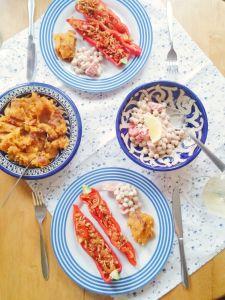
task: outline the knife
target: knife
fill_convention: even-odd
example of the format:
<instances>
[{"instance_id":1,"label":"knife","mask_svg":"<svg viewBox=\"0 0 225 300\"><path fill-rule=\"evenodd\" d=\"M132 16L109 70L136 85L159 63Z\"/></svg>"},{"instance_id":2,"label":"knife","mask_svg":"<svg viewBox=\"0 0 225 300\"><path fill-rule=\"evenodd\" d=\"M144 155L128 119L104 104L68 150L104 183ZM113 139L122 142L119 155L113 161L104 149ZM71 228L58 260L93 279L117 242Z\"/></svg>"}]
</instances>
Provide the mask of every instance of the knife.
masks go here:
<instances>
[{"instance_id":1,"label":"knife","mask_svg":"<svg viewBox=\"0 0 225 300\"><path fill-rule=\"evenodd\" d=\"M36 63L36 49L34 39L34 25L33 23L34 19L35 1L36 0L28 0L28 6L29 24L28 42L27 51L27 81L29 82L33 80Z\"/></svg>"},{"instance_id":2,"label":"knife","mask_svg":"<svg viewBox=\"0 0 225 300\"><path fill-rule=\"evenodd\" d=\"M15 183L11 188L6 196L2 202L1 201L0 208L3 208L6 203L9 199L16 188L20 181L23 177L28 169L29 168L31 161L30 162L30 163L29 163L21 174L20 176Z\"/></svg>"},{"instance_id":3,"label":"knife","mask_svg":"<svg viewBox=\"0 0 225 300\"><path fill-rule=\"evenodd\" d=\"M183 235L182 216L181 211L180 198L179 189L176 187L173 192L172 201L172 207L174 223L175 227L175 231L178 238L179 249L180 253L181 269L182 283L186 289L190 288L189 287L189 283L187 267L186 263L185 252L184 252Z\"/></svg>"}]
</instances>

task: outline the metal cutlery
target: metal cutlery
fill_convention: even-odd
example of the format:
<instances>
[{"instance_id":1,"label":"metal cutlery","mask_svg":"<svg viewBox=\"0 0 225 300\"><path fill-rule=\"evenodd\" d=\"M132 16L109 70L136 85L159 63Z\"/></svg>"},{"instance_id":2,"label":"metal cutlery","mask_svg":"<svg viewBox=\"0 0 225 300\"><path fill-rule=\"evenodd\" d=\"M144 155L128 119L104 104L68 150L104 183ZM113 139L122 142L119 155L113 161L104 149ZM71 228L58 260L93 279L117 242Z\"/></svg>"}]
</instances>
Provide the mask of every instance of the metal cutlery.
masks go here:
<instances>
[{"instance_id":1,"label":"metal cutlery","mask_svg":"<svg viewBox=\"0 0 225 300\"><path fill-rule=\"evenodd\" d=\"M2 209L11 196L18 184L25 174L30 165L31 161L26 167L20 176L15 183L11 188L4 199L0 205L0 209L1 207Z\"/></svg>"},{"instance_id":2,"label":"metal cutlery","mask_svg":"<svg viewBox=\"0 0 225 300\"><path fill-rule=\"evenodd\" d=\"M27 52L27 81L29 82L33 80L35 70L36 62L36 48L34 40L34 16L35 4L35 0L28 0L28 5L29 25L28 41Z\"/></svg>"},{"instance_id":3,"label":"metal cutlery","mask_svg":"<svg viewBox=\"0 0 225 300\"><path fill-rule=\"evenodd\" d=\"M181 211L180 198L179 189L176 187L173 192L172 201L172 207L174 222L176 235L177 235L179 246L180 256L181 266L181 270L182 282L185 288L189 288L189 283L187 267L186 262L184 247L183 239L183 235L182 216Z\"/></svg>"},{"instance_id":4,"label":"metal cutlery","mask_svg":"<svg viewBox=\"0 0 225 300\"><path fill-rule=\"evenodd\" d=\"M223 172L225 171L225 163L222 162L211 150L195 137L195 135L187 130L186 131L190 137L202 150L219 169L222 173Z\"/></svg>"},{"instance_id":5,"label":"metal cutlery","mask_svg":"<svg viewBox=\"0 0 225 300\"><path fill-rule=\"evenodd\" d=\"M168 64L167 71L170 73L175 74L179 71L178 70L177 54L175 50L174 51L173 34L173 9L171 3L171 1L167 0L167 18L169 34L170 44L170 49L167 55L167 60Z\"/></svg>"},{"instance_id":6,"label":"metal cutlery","mask_svg":"<svg viewBox=\"0 0 225 300\"><path fill-rule=\"evenodd\" d=\"M184 115L177 110L173 110L170 114L172 125L173 123L175 127L179 127L183 129L187 135L188 136L196 143L209 158L216 166L221 172L224 172L225 170L225 163L218 158L213 152L198 139L196 137L192 132L190 128L189 130L186 126L185 128L185 121L186 119Z\"/></svg>"},{"instance_id":7,"label":"metal cutlery","mask_svg":"<svg viewBox=\"0 0 225 300\"><path fill-rule=\"evenodd\" d=\"M41 259L42 273L46 281L49 277L49 270L48 259L44 241L43 234L42 224L44 219L45 219L47 211L46 205L44 204L44 200L43 195L40 191L38 192L32 192L32 195L34 203L35 211L35 215L39 225L40 231L40 243L41 255Z\"/></svg>"}]
</instances>

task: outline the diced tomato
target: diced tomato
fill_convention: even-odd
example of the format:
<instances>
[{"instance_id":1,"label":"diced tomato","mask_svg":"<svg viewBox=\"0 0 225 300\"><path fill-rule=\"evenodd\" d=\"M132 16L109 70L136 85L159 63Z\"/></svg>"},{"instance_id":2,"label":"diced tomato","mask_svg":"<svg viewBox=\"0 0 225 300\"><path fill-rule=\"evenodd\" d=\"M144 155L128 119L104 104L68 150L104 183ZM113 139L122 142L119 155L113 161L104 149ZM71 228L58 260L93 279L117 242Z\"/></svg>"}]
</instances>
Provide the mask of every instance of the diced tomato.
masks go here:
<instances>
[{"instance_id":1,"label":"diced tomato","mask_svg":"<svg viewBox=\"0 0 225 300\"><path fill-rule=\"evenodd\" d=\"M73 218L75 231L79 241L82 247L85 251L94 261L103 279L107 283L112 282L111 273L116 271L119 275L122 269L122 266L117 256L116 255L99 232L94 226L92 222L86 217L84 215L76 204L73 207Z\"/></svg>"},{"instance_id":2,"label":"diced tomato","mask_svg":"<svg viewBox=\"0 0 225 300\"><path fill-rule=\"evenodd\" d=\"M98 191L93 188L91 188L90 192L81 194L80 199L86 203L87 203L89 211L96 220L100 225L108 236L112 244L120 250L127 258L130 263L135 266L136 264L136 260L135 251L132 245L122 234L120 226L113 216L106 202L102 198Z\"/></svg>"}]
</instances>

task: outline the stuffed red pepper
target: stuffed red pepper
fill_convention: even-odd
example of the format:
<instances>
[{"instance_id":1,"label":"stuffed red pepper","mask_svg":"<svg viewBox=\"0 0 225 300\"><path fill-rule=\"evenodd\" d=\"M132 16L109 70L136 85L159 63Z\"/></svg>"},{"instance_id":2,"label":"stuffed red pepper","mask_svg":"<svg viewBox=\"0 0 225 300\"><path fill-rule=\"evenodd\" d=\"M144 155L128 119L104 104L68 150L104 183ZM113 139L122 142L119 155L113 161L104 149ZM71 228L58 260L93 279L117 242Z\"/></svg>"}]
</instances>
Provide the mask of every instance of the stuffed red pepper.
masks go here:
<instances>
[{"instance_id":1,"label":"stuffed red pepper","mask_svg":"<svg viewBox=\"0 0 225 300\"><path fill-rule=\"evenodd\" d=\"M76 235L80 244L87 254L92 257L100 273L102 278L106 283L110 283L113 279L117 281L120 277L120 273L122 269L122 266L118 258L99 232L94 226L92 222L83 214L77 205L74 205L73 218Z\"/></svg>"},{"instance_id":2,"label":"stuffed red pepper","mask_svg":"<svg viewBox=\"0 0 225 300\"><path fill-rule=\"evenodd\" d=\"M83 188L83 193L80 195L80 199L86 203L87 203L89 211L96 220L100 225L109 238L112 244L122 252L127 258L130 263L135 266L136 264L136 258L135 251L132 245L122 234L120 226L111 213L107 204L102 198L98 191L96 189L85 186Z\"/></svg>"}]
</instances>

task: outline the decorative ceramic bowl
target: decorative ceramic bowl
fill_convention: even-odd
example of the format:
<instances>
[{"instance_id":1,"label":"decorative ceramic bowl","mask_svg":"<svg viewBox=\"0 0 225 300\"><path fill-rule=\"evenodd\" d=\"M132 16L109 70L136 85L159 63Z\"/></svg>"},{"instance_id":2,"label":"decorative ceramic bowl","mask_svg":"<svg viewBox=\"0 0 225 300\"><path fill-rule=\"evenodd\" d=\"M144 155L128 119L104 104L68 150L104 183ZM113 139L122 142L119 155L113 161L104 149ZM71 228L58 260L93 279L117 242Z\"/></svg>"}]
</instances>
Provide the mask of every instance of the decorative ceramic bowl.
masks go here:
<instances>
[{"instance_id":1,"label":"decorative ceramic bowl","mask_svg":"<svg viewBox=\"0 0 225 300\"><path fill-rule=\"evenodd\" d=\"M171 111L178 111L185 116L185 126L191 128L198 139L205 143L208 130L208 122L206 113L202 103L196 95L188 88L178 83L165 81L159 81L157 82L148 83L138 87L128 94L128 95L122 104L117 114L116 127L117 136L120 146L128 157L136 163L145 168L156 171L169 171L178 169L185 166L195 159L201 150L190 138L184 139L174 151L171 155L167 155L159 159L155 159L143 154L142 148L134 146L129 137L128 130L129 119L131 115L131 110L137 106L137 102L144 97L147 93L154 102L166 102Z\"/></svg>"},{"instance_id":2,"label":"decorative ceramic bowl","mask_svg":"<svg viewBox=\"0 0 225 300\"><path fill-rule=\"evenodd\" d=\"M28 168L28 169L23 177L25 179L33 180L42 179L53 175L63 169L72 159L76 153L78 149L81 139L82 130L82 126L80 116L78 111L75 105L71 99L65 94L60 90L48 84L40 83L33 82L17 86L9 90L0 96L0 113L2 114L5 108L12 99L16 97L20 97L35 92L39 94L44 95L53 99L55 103L55 105L61 107L64 112L63 116L66 121L68 130L67 135L70 141L68 147L59 153L59 154L48 166L41 168ZM0 151L0 168L5 172L13 176L18 177L22 174L25 168L14 162L9 160L7 154Z\"/></svg>"}]
</instances>

